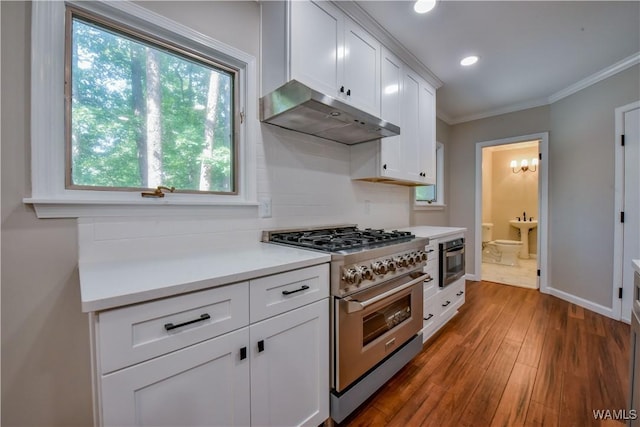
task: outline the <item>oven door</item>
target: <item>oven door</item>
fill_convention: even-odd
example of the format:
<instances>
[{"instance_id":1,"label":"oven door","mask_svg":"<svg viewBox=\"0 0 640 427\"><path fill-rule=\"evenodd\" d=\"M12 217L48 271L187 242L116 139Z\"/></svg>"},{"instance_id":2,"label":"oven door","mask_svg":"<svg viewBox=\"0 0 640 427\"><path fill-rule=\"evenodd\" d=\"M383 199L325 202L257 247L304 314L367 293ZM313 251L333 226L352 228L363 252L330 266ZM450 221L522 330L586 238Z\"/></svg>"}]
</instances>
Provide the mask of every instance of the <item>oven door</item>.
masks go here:
<instances>
[{"instance_id":1,"label":"oven door","mask_svg":"<svg viewBox=\"0 0 640 427\"><path fill-rule=\"evenodd\" d=\"M423 313L422 295L423 281L429 276L419 271L414 272L367 290L362 291L342 299L335 298L335 371L335 389L339 393L392 353L421 330Z\"/></svg>"},{"instance_id":2,"label":"oven door","mask_svg":"<svg viewBox=\"0 0 640 427\"><path fill-rule=\"evenodd\" d=\"M440 281L440 287L442 288L456 281L465 274L465 249L463 245L441 250Z\"/></svg>"}]
</instances>

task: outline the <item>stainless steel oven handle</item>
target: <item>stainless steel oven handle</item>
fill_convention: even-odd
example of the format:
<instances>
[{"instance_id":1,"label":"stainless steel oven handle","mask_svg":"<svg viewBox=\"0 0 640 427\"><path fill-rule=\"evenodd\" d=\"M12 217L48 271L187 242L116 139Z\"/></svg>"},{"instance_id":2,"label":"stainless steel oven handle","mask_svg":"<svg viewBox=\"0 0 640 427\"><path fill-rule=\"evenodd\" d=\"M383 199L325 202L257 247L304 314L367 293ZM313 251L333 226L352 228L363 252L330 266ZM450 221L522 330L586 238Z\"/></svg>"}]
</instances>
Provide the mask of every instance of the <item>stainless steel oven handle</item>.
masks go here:
<instances>
[{"instance_id":1,"label":"stainless steel oven handle","mask_svg":"<svg viewBox=\"0 0 640 427\"><path fill-rule=\"evenodd\" d=\"M422 282L430 276L428 274L424 274L413 280L400 286L394 288L381 294L362 302L358 301L350 300L348 296L345 300L347 303L347 313L351 313L355 312L360 311L373 304L377 302L385 299L401 291L411 287L417 284Z\"/></svg>"},{"instance_id":2,"label":"stainless steel oven handle","mask_svg":"<svg viewBox=\"0 0 640 427\"><path fill-rule=\"evenodd\" d=\"M445 256L448 258L449 257L451 257L459 255L464 253L464 248L461 249L456 251L450 252L446 252Z\"/></svg>"}]
</instances>

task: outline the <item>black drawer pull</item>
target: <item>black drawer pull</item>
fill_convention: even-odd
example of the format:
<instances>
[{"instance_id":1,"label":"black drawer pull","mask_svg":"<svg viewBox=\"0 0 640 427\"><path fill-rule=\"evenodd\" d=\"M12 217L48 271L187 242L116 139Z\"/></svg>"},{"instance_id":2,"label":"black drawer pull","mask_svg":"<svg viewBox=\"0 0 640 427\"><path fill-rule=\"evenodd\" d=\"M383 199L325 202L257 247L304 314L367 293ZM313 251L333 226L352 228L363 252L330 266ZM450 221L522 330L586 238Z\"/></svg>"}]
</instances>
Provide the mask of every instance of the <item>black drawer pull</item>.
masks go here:
<instances>
[{"instance_id":1,"label":"black drawer pull","mask_svg":"<svg viewBox=\"0 0 640 427\"><path fill-rule=\"evenodd\" d=\"M429 277L429 278L424 280L423 282L426 283L433 281L434 279L433 277Z\"/></svg>"},{"instance_id":2,"label":"black drawer pull","mask_svg":"<svg viewBox=\"0 0 640 427\"><path fill-rule=\"evenodd\" d=\"M301 288L291 291L286 290L282 291L282 294L285 295L290 295L299 292L309 289L309 286L305 285L304 284Z\"/></svg>"},{"instance_id":3,"label":"black drawer pull","mask_svg":"<svg viewBox=\"0 0 640 427\"><path fill-rule=\"evenodd\" d=\"M242 347L240 350L240 360L242 360L246 359L247 355L247 347Z\"/></svg>"},{"instance_id":4,"label":"black drawer pull","mask_svg":"<svg viewBox=\"0 0 640 427\"><path fill-rule=\"evenodd\" d=\"M351 96L351 91L349 88L346 93L348 95L346 96Z\"/></svg>"},{"instance_id":5,"label":"black drawer pull","mask_svg":"<svg viewBox=\"0 0 640 427\"><path fill-rule=\"evenodd\" d=\"M427 251L427 253L431 253L435 251L434 249L431 249Z\"/></svg>"},{"instance_id":6,"label":"black drawer pull","mask_svg":"<svg viewBox=\"0 0 640 427\"><path fill-rule=\"evenodd\" d=\"M264 350L264 340L260 340L259 342L258 340L258 352L263 352Z\"/></svg>"},{"instance_id":7,"label":"black drawer pull","mask_svg":"<svg viewBox=\"0 0 640 427\"><path fill-rule=\"evenodd\" d=\"M442 307L444 307L448 306L451 302L452 301L448 301L444 304L442 304Z\"/></svg>"},{"instance_id":8,"label":"black drawer pull","mask_svg":"<svg viewBox=\"0 0 640 427\"><path fill-rule=\"evenodd\" d=\"M185 326L191 324L203 321L210 319L210 315L206 313L200 316L200 318L189 321L175 325L172 323L168 323L164 325L164 328L168 331Z\"/></svg>"},{"instance_id":9,"label":"black drawer pull","mask_svg":"<svg viewBox=\"0 0 640 427\"><path fill-rule=\"evenodd\" d=\"M457 293L456 296L460 296L464 294L464 291L461 291Z\"/></svg>"},{"instance_id":10,"label":"black drawer pull","mask_svg":"<svg viewBox=\"0 0 640 427\"><path fill-rule=\"evenodd\" d=\"M433 314L429 314L426 318L423 319L426 321L430 320L433 316Z\"/></svg>"}]
</instances>

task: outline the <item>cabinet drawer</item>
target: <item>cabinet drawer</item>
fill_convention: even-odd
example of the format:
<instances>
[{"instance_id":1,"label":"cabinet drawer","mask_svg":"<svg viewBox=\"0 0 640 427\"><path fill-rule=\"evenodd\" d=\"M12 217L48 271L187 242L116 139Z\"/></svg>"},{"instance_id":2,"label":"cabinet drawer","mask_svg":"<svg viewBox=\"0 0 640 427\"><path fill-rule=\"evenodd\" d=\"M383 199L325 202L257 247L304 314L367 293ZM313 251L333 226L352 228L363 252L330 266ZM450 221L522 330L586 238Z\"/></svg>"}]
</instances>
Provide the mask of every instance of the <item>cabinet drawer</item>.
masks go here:
<instances>
[{"instance_id":1,"label":"cabinet drawer","mask_svg":"<svg viewBox=\"0 0 640 427\"><path fill-rule=\"evenodd\" d=\"M250 320L252 323L302 306L327 297L329 293L329 264L320 265L292 271L256 279L250 282L250 298L251 316Z\"/></svg>"},{"instance_id":2,"label":"cabinet drawer","mask_svg":"<svg viewBox=\"0 0 640 427\"><path fill-rule=\"evenodd\" d=\"M423 343L434 333L436 329L439 324L440 318L440 312L438 302L438 300L435 296L430 298L425 298L423 302L423 327L422 331L423 335Z\"/></svg>"},{"instance_id":3,"label":"cabinet drawer","mask_svg":"<svg viewBox=\"0 0 640 427\"><path fill-rule=\"evenodd\" d=\"M440 314L442 321L447 321L457 310L464 302L465 298L465 280L463 278L445 288L441 291L437 295L441 309L441 314Z\"/></svg>"},{"instance_id":4,"label":"cabinet drawer","mask_svg":"<svg viewBox=\"0 0 640 427\"><path fill-rule=\"evenodd\" d=\"M434 275L430 273L431 277L424 281L423 284L423 296L425 299L431 297L435 295L438 289L438 279L437 275Z\"/></svg>"},{"instance_id":5,"label":"cabinet drawer","mask_svg":"<svg viewBox=\"0 0 640 427\"><path fill-rule=\"evenodd\" d=\"M427 255L429 261L434 260L438 261L437 260L439 256L438 249L438 244L436 243L431 243L425 247L425 251Z\"/></svg>"},{"instance_id":6,"label":"cabinet drawer","mask_svg":"<svg viewBox=\"0 0 640 427\"><path fill-rule=\"evenodd\" d=\"M247 302L249 295L248 282L243 282L178 296L103 312L97 315L98 341L98 354L100 359L101 373L108 373L208 339L247 325L249 321L249 308Z\"/></svg>"}]
</instances>

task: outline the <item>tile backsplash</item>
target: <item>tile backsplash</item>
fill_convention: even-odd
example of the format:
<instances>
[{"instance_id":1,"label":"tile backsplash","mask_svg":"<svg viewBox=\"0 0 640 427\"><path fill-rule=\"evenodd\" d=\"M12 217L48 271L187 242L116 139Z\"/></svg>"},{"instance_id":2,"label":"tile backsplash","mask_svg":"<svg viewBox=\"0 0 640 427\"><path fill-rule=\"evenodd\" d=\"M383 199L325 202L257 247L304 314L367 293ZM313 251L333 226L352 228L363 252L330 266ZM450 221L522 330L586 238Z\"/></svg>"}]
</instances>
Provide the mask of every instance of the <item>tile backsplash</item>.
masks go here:
<instances>
[{"instance_id":1,"label":"tile backsplash","mask_svg":"<svg viewBox=\"0 0 640 427\"><path fill-rule=\"evenodd\" d=\"M350 175L350 146L344 145L266 125L260 125L261 139L256 143L257 183L258 200L265 198L271 199L271 218L260 218L257 206L233 206L213 208L206 216L135 218L95 218L79 220L80 259L85 261L126 254L130 258L156 256L185 251L204 250L208 248L231 247L260 241L261 230L274 228L316 226L335 224L357 224L362 227L394 228L409 226L410 189L406 187L366 182L352 181Z\"/></svg>"}]
</instances>

